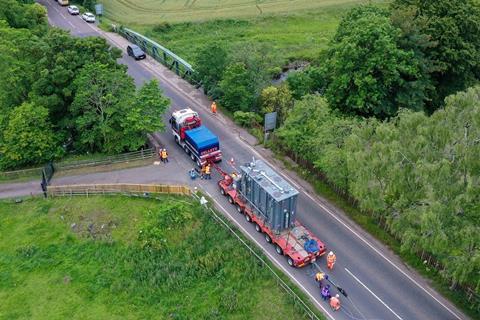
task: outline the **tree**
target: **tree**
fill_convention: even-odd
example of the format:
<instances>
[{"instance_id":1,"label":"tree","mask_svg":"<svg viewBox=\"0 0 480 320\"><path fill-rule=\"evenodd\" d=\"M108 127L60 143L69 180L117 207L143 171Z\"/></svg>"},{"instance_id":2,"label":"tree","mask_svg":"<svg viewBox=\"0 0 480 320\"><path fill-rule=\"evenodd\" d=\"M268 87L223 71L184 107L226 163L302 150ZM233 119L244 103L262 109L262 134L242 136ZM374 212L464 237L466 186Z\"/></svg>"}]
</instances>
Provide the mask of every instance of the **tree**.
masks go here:
<instances>
[{"instance_id":1,"label":"tree","mask_svg":"<svg viewBox=\"0 0 480 320\"><path fill-rule=\"evenodd\" d=\"M213 42L202 48L196 55L194 64L195 74L195 79L202 83L205 93L210 94L215 93L218 83L221 79L228 62L227 59L228 55L224 44ZM212 96L216 100L219 96Z\"/></svg>"},{"instance_id":2,"label":"tree","mask_svg":"<svg viewBox=\"0 0 480 320\"><path fill-rule=\"evenodd\" d=\"M408 21L422 33L429 36L435 45L425 47L423 51L426 57L435 63L436 69L431 73L436 89L432 94L432 101L429 105L429 110L432 112L442 104L445 97L450 94L463 90L476 83L480 78L480 36L480 2L472 0L395 0L391 6L397 11L409 11L414 12Z\"/></svg>"},{"instance_id":3,"label":"tree","mask_svg":"<svg viewBox=\"0 0 480 320\"><path fill-rule=\"evenodd\" d=\"M221 105L232 111L249 111L253 109L255 98L255 90L254 85L252 82L252 75L243 63L235 63L228 66L223 75L223 79L219 82L219 87L222 91L222 95L219 101Z\"/></svg>"},{"instance_id":4,"label":"tree","mask_svg":"<svg viewBox=\"0 0 480 320\"><path fill-rule=\"evenodd\" d=\"M416 110L422 110L426 98L425 93L425 84L419 80L425 77L421 72L420 63L415 58L413 51L400 48L398 44L401 31L392 25L387 12L372 6L361 6L351 10L340 24L329 51L329 58L326 64L328 82L326 95L332 107L347 113L384 118L394 116L399 108L408 108Z\"/></svg>"},{"instance_id":5,"label":"tree","mask_svg":"<svg viewBox=\"0 0 480 320\"><path fill-rule=\"evenodd\" d=\"M48 120L48 110L42 106L38 106L32 103L24 103L13 110L8 120L8 123L3 133L3 139L0 145L0 164L3 169L17 167L32 164L38 164L55 158L62 154L62 150L58 145L58 140L53 131L51 125Z\"/></svg>"},{"instance_id":6,"label":"tree","mask_svg":"<svg viewBox=\"0 0 480 320\"><path fill-rule=\"evenodd\" d=\"M304 96L308 94L313 93L313 81L307 73L303 71L297 71L289 74L287 78L287 83L289 87L292 92L293 99L300 100Z\"/></svg>"},{"instance_id":7,"label":"tree","mask_svg":"<svg viewBox=\"0 0 480 320\"><path fill-rule=\"evenodd\" d=\"M264 113L277 112L277 116L278 124L282 124L288 113L293 106L293 100L292 95L287 85L286 84L278 86L280 87L271 86L264 88L261 94L260 99L261 112Z\"/></svg>"},{"instance_id":8,"label":"tree","mask_svg":"<svg viewBox=\"0 0 480 320\"><path fill-rule=\"evenodd\" d=\"M74 82L75 97L70 107L72 127L75 129L76 143L78 150L94 152L118 153L129 149L132 145L130 137L124 133L129 130L127 116L132 114L132 106L135 102L135 86L132 78L126 75L125 69L111 68L107 65L96 62L86 65L81 69ZM148 87L142 92L141 99L145 99L145 92L149 92Z\"/></svg>"},{"instance_id":9,"label":"tree","mask_svg":"<svg viewBox=\"0 0 480 320\"><path fill-rule=\"evenodd\" d=\"M87 64L95 62L106 65L111 69L124 69L125 67L117 64L116 61L121 55L117 49L111 49L105 39L99 37L77 38L71 37L67 32L57 29L50 29L48 33L42 38L45 44L41 49L42 56L36 63L36 71L39 76L33 83L31 92L32 100L48 108L52 123L59 129L68 133L71 132L71 128L67 127L68 121L68 109L74 98L74 91L73 82L82 67Z\"/></svg>"},{"instance_id":10,"label":"tree","mask_svg":"<svg viewBox=\"0 0 480 320\"><path fill-rule=\"evenodd\" d=\"M146 137L147 133L151 133L166 130L162 120L162 116L167 109L170 103L169 99L168 99L163 96L157 80L153 80L144 84L137 94L135 101L123 121L122 126L124 130L124 144L128 150L135 150L145 144Z\"/></svg>"}]
</instances>

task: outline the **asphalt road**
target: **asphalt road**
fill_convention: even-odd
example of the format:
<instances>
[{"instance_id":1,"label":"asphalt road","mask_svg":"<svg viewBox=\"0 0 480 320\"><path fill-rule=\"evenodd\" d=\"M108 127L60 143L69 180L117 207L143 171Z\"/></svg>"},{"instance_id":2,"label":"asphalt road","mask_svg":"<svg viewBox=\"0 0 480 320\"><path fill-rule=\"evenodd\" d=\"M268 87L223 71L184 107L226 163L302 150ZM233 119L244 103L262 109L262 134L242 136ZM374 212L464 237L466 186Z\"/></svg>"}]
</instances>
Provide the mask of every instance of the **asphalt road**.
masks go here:
<instances>
[{"instance_id":1,"label":"asphalt road","mask_svg":"<svg viewBox=\"0 0 480 320\"><path fill-rule=\"evenodd\" d=\"M295 269L288 267L285 258L276 254L274 249L264 241L262 235L255 232L253 225L247 223L219 193L215 182L220 178L216 173L211 181L189 181L185 178L193 163L174 142L169 130L158 136L170 152L171 163L165 166L150 166L139 169L131 169L120 172L93 175L89 177L72 177L56 180L54 184L59 184L68 179L77 183L93 181L124 182L130 181L147 182L163 181L166 176L171 180L194 184L204 189L214 200L217 207L234 221L237 226L265 251L267 256L273 261L300 287L308 294L316 306L326 314L327 318L334 319L366 320L391 319L407 320L418 319L467 319L464 315L448 301L430 288L425 280L410 270L394 255L387 249L346 218L343 213L310 192L305 182L285 176L301 193L298 200L298 219L324 241L328 248L337 254L337 262L333 271L328 274L332 280L347 291L348 299L341 295L342 307L338 312L332 312L326 302L321 301L319 291L313 280L314 268ZM158 79L165 93L172 101L172 110L189 107L199 112L205 124L220 137L224 159L234 158L237 165L250 161L252 157L265 159L262 150L251 146L249 135L236 128L228 119L210 114L207 107L209 103L207 98L162 66L148 58L144 61L137 62L125 55L126 40L116 35L99 30L96 26L85 22L78 16L70 16L65 8L60 6L53 0L40 0L48 9L49 22L53 25L69 30L76 36L102 36L107 38L112 45L118 46L125 52L120 61L128 66L128 73L134 78L137 85L154 78ZM325 269L325 257L317 261L320 268ZM226 170L230 169L225 160L221 166Z\"/></svg>"}]
</instances>

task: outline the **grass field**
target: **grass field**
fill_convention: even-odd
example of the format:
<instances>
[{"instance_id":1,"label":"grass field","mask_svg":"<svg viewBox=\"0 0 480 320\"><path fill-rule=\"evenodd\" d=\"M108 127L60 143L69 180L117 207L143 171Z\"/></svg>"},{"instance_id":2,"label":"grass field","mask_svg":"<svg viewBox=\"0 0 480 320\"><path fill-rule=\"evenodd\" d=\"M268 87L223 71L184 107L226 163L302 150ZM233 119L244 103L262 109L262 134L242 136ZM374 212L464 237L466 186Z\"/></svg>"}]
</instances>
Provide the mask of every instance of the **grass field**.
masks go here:
<instances>
[{"instance_id":1,"label":"grass field","mask_svg":"<svg viewBox=\"0 0 480 320\"><path fill-rule=\"evenodd\" d=\"M314 60L326 46L333 35L341 17L349 8L367 1L362 0L282 0L258 1L236 0L217 1L211 0L186 1L166 0L162 1L116 0L105 0L106 15L109 19L137 30L160 43L191 62L198 49L211 41L221 41L233 48L251 43L270 45L280 61L277 65L282 65L284 61L301 59ZM165 22L171 23L164 28L153 28ZM373 3L384 4L389 0L372 0ZM257 1L262 9L261 15L256 6Z\"/></svg>"},{"instance_id":2,"label":"grass field","mask_svg":"<svg viewBox=\"0 0 480 320\"><path fill-rule=\"evenodd\" d=\"M239 247L238 242L186 198L165 198L161 201L116 197L106 198L36 199L17 204L0 201L0 319L9 319L298 319L298 313L265 269L259 267L245 250Z\"/></svg>"},{"instance_id":3,"label":"grass field","mask_svg":"<svg viewBox=\"0 0 480 320\"><path fill-rule=\"evenodd\" d=\"M254 17L282 13L290 13L293 11L302 11L319 9L332 6L359 3L359 0L182 0L103 0L106 14L114 20L124 22L130 24L155 24L163 21L172 22L201 21L219 19Z\"/></svg>"}]
</instances>

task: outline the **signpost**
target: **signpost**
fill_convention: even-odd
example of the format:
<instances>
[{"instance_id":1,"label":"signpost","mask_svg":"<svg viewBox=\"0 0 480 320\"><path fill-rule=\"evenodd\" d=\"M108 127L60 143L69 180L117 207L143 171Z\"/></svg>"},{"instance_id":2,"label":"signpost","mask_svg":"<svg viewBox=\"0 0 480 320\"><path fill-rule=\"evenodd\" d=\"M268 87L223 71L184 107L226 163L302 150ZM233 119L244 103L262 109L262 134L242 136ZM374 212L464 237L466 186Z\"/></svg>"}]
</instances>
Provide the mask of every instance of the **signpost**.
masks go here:
<instances>
[{"instance_id":1,"label":"signpost","mask_svg":"<svg viewBox=\"0 0 480 320\"><path fill-rule=\"evenodd\" d=\"M264 143L266 142L268 134L269 131L273 131L276 128L277 112L273 112L265 114L264 123Z\"/></svg>"},{"instance_id":2,"label":"signpost","mask_svg":"<svg viewBox=\"0 0 480 320\"><path fill-rule=\"evenodd\" d=\"M95 4L95 7L96 15L101 16L103 15L103 4Z\"/></svg>"}]
</instances>

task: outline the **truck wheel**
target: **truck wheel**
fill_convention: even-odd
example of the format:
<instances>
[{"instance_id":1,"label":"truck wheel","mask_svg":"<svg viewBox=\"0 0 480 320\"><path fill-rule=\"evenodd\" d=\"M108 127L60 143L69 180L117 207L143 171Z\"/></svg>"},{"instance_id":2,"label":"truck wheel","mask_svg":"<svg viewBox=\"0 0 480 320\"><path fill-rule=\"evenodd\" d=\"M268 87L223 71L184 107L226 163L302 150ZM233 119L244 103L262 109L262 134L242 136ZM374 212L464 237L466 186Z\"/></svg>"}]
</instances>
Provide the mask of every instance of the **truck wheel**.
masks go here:
<instances>
[{"instance_id":1,"label":"truck wheel","mask_svg":"<svg viewBox=\"0 0 480 320\"><path fill-rule=\"evenodd\" d=\"M197 159L196 162L197 166L201 168L202 167L201 163L199 159Z\"/></svg>"},{"instance_id":2,"label":"truck wheel","mask_svg":"<svg viewBox=\"0 0 480 320\"><path fill-rule=\"evenodd\" d=\"M225 191L221 186L220 188L220 192L224 197L226 195Z\"/></svg>"},{"instance_id":3,"label":"truck wheel","mask_svg":"<svg viewBox=\"0 0 480 320\"><path fill-rule=\"evenodd\" d=\"M262 230L260 226L256 223L255 224L255 230L260 233L261 231L262 233Z\"/></svg>"},{"instance_id":4,"label":"truck wheel","mask_svg":"<svg viewBox=\"0 0 480 320\"><path fill-rule=\"evenodd\" d=\"M239 213L243 213L243 211L240 205L237 204L236 207L237 212Z\"/></svg>"},{"instance_id":5,"label":"truck wheel","mask_svg":"<svg viewBox=\"0 0 480 320\"><path fill-rule=\"evenodd\" d=\"M196 161L196 158L194 154L192 153L191 152L190 156L192 160L192 161Z\"/></svg>"},{"instance_id":6,"label":"truck wheel","mask_svg":"<svg viewBox=\"0 0 480 320\"><path fill-rule=\"evenodd\" d=\"M183 145L183 148L185 152L189 155L190 155L190 151L189 150L186 146L187 145Z\"/></svg>"},{"instance_id":7,"label":"truck wheel","mask_svg":"<svg viewBox=\"0 0 480 320\"><path fill-rule=\"evenodd\" d=\"M272 243L272 241L271 237L267 234L265 232L265 239L267 243Z\"/></svg>"},{"instance_id":8,"label":"truck wheel","mask_svg":"<svg viewBox=\"0 0 480 320\"><path fill-rule=\"evenodd\" d=\"M288 266L295 267L293 259L290 257L287 258L287 263L290 265Z\"/></svg>"},{"instance_id":9,"label":"truck wheel","mask_svg":"<svg viewBox=\"0 0 480 320\"><path fill-rule=\"evenodd\" d=\"M175 141L178 145L179 143L179 141L178 136L175 136Z\"/></svg>"},{"instance_id":10,"label":"truck wheel","mask_svg":"<svg viewBox=\"0 0 480 320\"><path fill-rule=\"evenodd\" d=\"M230 204L234 204L234 200L233 199L231 196L228 196L228 201Z\"/></svg>"},{"instance_id":11,"label":"truck wheel","mask_svg":"<svg viewBox=\"0 0 480 320\"><path fill-rule=\"evenodd\" d=\"M244 215L245 219L247 222L251 222L252 221L250 216L249 215L245 213Z\"/></svg>"},{"instance_id":12,"label":"truck wheel","mask_svg":"<svg viewBox=\"0 0 480 320\"><path fill-rule=\"evenodd\" d=\"M275 245L275 249L276 251L279 255L283 255L283 251L281 247L277 245Z\"/></svg>"}]
</instances>

